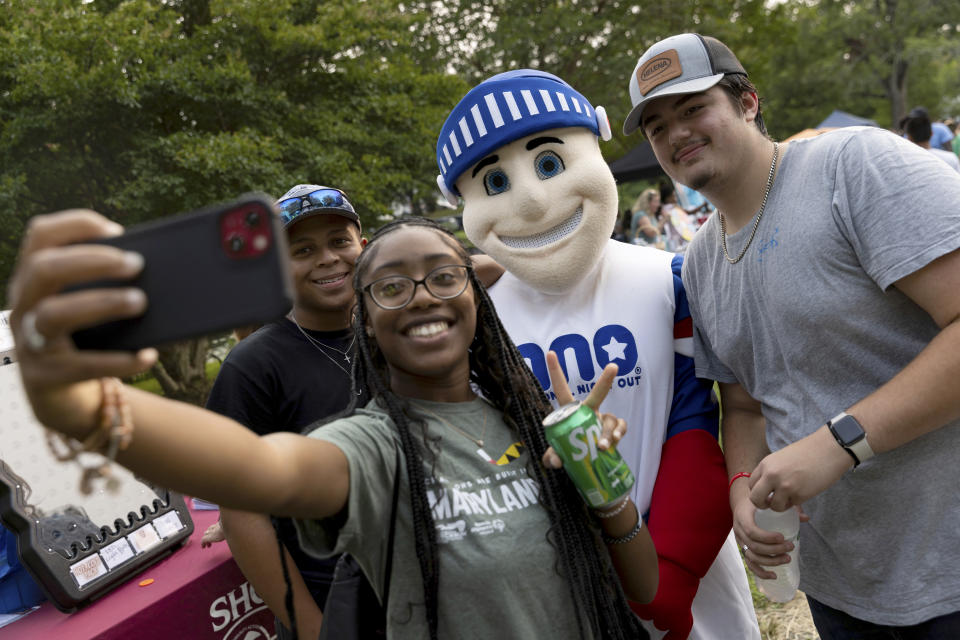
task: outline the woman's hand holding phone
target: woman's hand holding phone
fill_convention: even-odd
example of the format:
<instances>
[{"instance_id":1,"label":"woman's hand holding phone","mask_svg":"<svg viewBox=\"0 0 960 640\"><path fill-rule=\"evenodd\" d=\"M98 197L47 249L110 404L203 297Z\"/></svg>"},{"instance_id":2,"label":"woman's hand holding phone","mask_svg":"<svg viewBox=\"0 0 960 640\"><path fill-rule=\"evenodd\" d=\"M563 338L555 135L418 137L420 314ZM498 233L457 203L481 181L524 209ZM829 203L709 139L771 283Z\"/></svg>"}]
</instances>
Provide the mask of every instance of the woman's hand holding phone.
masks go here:
<instances>
[{"instance_id":1,"label":"woman's hand holding phone","mask_svg":"<svg viewBox=\"0 0 960 640\"><path fill-rule=\"evenodd\" d=\"M36 217L30 221L10 287L8 298L12 304L10 323L17 349L17 357L25 390L40 421L71 436L81 436L93 429L101 398L96 378L107 376L125 377L144 371L156 363L157 351L151 348L135 351L79 351L74 345L71 334L78 329L121 318L135 317L143 313L147 303L145 294L137 288L121 287L62 291L67 288L94 280L126 281L136 277L143 267L143 260L135 254L105 244L84 244L94 240L122 235L121 226L90 210L70 210Z\"/></svg>"},{"instance_id":2,"label":"woman's hand holding phone","mask_svg":"<svg viewBox=\"0 0 960 640\"><path fill-rule=\"evenodd\" d=\"M88 419L101 400L98 384L75 385L82 381L105 377L127 377L150 368L159 357L153 346L276 319L288 311L292 300L285 235L265 194L248 194L234 201L155 221L127 230L90 210L73 210L39 216L30 221L10 288L11 319L24 385L38 418L52 428L62 424L67 435L85 434L93 426Z\"/></svg>"}]
</instances>

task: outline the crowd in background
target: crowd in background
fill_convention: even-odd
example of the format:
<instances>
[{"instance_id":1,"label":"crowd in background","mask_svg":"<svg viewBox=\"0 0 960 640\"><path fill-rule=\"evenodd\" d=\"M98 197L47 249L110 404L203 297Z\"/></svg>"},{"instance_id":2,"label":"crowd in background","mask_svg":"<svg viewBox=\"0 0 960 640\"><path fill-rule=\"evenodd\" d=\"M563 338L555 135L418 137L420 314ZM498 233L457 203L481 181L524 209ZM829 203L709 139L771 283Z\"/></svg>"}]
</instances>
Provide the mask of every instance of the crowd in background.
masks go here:
<instances>
[{"instance_id":1,"label":"crowd in background","mask_svg":"<svg viewBox=\"0 0 960 640\"><path fill-rule=\"evenodd\" d=\"M671 182L665 179L656 186L644 189L631 206L624 209L614 228L613 239L642 246L649 246L677 253L683 252L697 230L715 210L714 206L698 192L684 185ZM940 121L933 120L926 108L919 106L914 108L898 122L898 131L907 139L926 149L960 173L960 121L953 118L947 118Z\"/></svg>"},{"instance_id":2,"label":"crowd in background","mask_svg":"<svg viewBox=\"0 0 960 640\"><path fill-rule=\"evenodd\" d=\"M649 246L677 253L683 252L697 230L715 209L700 193L683 185L677 190L673 182L663 182L656 188L645 189L630 208L625 209L615 228L613 239L643 246Z\"/></svg>"}]
</instances>

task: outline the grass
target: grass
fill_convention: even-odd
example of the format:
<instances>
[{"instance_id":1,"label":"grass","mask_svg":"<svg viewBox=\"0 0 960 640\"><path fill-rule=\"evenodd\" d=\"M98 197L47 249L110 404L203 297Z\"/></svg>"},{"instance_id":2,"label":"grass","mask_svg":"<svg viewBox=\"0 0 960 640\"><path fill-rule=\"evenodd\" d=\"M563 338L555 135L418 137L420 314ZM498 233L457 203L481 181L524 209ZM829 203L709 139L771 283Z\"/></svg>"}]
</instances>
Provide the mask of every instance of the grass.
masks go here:
<instances>
[{"instance_id":1,"label":"grass","mask_svg":"<svg viewBox=\"0 0 960 640\"><path fill-rule=\"evenodd\" d=\"M743 564L748 580L751 594L759 625L762 640L820 640L810 615L805 596L799 590L793 600L787 603L778 603L770 601L757 589L753 573Z\"/></svg>"}]
</instances>

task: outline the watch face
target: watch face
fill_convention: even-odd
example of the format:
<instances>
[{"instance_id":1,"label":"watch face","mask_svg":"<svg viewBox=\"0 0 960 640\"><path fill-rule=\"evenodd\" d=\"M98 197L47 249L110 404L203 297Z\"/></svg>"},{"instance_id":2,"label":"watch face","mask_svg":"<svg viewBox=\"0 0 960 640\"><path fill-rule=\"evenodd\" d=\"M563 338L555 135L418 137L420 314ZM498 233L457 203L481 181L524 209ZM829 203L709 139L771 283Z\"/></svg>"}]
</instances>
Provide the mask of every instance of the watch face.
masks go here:
<instances>
[{"instance_id":1,"label":"watch face","mask_svg":"<svg viewBox=\"0 0 960 640\"><path fill-rule=\"evenodd\" d=\"M832 424L832 428L839 440L845 445L853 444L866 434L860 425L853 417L849 415Z\"/></svg>"}]
</instances>

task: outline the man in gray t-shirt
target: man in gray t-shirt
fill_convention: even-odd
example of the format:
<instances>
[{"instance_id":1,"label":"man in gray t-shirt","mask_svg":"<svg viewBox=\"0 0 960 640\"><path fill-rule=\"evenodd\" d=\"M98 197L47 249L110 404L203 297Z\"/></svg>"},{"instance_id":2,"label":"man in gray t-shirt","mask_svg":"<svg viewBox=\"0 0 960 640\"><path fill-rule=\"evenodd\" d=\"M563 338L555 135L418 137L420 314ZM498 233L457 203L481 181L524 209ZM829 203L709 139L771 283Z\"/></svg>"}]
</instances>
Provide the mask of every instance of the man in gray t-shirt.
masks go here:
<instances>
[{"instance_id":1,"label":"man in gray t-shirt","mask_svg":"<svg viewBox=\"0 0 960 640\"><path fill-rule=\"evenodd\" d=\"M800 581L822 638L960 637L960 464L960 219L960 176L928 153L879 128L852 128L779 145L767 138L756 92L733 53L718 40L682 33L655 44L642 56L629 84L634 109L626 119L624 133L639 129L648 137L663 168L675 180L701 191L718 208L687 249L683 275L694 321L697 376L719 380L724 412L723 434L735 530L750 569L762 577L776 577L764 567L787 563L792 544L754 524L756 508L780 510L802 505L810 520L800 528Z\"/></svg>"}]
</instances>

